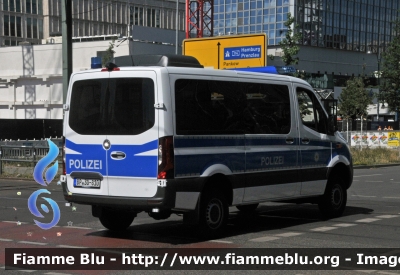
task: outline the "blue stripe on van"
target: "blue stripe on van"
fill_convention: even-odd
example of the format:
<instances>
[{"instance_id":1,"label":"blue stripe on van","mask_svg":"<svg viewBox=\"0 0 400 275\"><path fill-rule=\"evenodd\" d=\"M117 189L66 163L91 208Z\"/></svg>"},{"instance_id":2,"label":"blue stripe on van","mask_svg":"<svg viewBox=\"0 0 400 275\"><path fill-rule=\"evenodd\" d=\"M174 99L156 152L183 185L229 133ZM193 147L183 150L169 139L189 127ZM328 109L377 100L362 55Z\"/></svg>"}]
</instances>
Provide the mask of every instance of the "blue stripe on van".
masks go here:
<instances>
[{"instance_id":1,"label":"blue stripe on van","mask_svg":"<svg viewBox=\"0 0 400 275\"><path fill-rule=\"evenodd\" d=\"M158 160L158 152L153 152L152 155L136 155L158 149L158 140L155 140L142 145L111 145L111 147L108 151L108 176L138 177L153 178L157 178ZM122 160L111 159L110 154L113 151L120 151L126 153L126 158Z\"/></svg>"},{"instance_id":2,"label":"blue stripe on van","mask_svg":"<svg viewBox=\"0 0 400 275\"><path fill-rule=\"evenodd\" d=\"M201 136L179 137L174 137L174 148L201 147L223 147L240 146L244 146L244 135L242 136L225 136L227 137L221 136Z\"/></svg>"},{"instance_id":3,"label":"blue stripe on van","mask_svg":"<svg viewBox=\"0 0 400 275\"><path fill-rule=\"evenodd\" d=\"M111 148L106 151L101 144L78 144L74 143L69 140L66 140L66 148L67 148L76 152L76 154L66 154L66 163L67 175L74 171L83 171L98 172L105 176L141 177L146 177L155 178L157 175L158 161L158 157L156 152L150 155L139 155L143 153L158 149L158 139L141 145L116 145L111 144ZM114 151L124 152L126 156L124 160L119 160L111 159L110 154Z\"/></svg>"}]
</instances>

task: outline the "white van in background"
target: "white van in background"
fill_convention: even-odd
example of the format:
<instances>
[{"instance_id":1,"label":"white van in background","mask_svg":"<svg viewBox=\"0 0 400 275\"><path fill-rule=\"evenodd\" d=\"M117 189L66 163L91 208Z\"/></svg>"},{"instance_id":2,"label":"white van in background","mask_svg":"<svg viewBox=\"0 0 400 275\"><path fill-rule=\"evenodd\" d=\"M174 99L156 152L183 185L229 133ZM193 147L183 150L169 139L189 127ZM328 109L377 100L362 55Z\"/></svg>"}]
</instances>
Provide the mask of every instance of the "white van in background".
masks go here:
<instances>
[{"instance_id":1,"label":"white van in background","mask_svg":"<svg viewBox=\"0 0 400 275\"><path fill-rule=\"evenodd\" d=\"M129 227L138 213L144 211L156 219L166 219L173 213L182 213L184 222L198 223L209 232L220 232L226 223L229 213L228 206L235 206L241 211L253 211L261 202L272 201L317 203L324 216L329 218L342 215L347 199L347 189L351 186L353 177L352 160L347 142L334 130L333 117L328 116L310 85L301 79L288 76L224 70L203 69L195 58L187 56L143 56L120 57L102 69L94 69L75 73L71 76L64 118L65 158L65 175L61 176L65 199L69 202L91 205L93 215L98 218L105 227L111 230L123 230Z\"/></svg>"}]
</instances>

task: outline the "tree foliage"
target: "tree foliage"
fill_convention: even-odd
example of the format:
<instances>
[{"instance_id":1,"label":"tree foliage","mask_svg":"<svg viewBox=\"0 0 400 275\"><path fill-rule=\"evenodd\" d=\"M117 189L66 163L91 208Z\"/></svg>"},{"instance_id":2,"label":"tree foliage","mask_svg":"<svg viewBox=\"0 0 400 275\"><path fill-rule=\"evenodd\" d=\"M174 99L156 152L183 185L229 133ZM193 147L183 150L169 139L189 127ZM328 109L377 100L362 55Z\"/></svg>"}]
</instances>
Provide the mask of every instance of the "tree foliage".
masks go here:
<instances>
[{"instance_id":1,"label":"tree foliage","mask_svg":"<svg viewBox=\"0 0 400 275\"><path fill-rule=\"evenodd\" d=\"M109 62L111 62L114 56L115 51L113 49L115 45L115 40L113 39L109 44L109 46L106 51L104 55L102 57L102 66L105 67L105 65Z\"/></svg>"},{"instance_id":2,"label":"tree foliage","mask_svg":"<svg viewBox=\"0 0 400 275\"><path fill-rule=\"evenodd\" d=\"M367 108L369 104L372 104L372 98L368 91L365 88L364 82L362 77L356 77L351 79L346 82L346 88L343 88L342 92L338 98L339 103L338 105L339 113L344 119L355 118L368 115Z\"/></svg>"},{"instance_id":3,"label":"tree foliage","mask_svg":"<svg viewBox=\"0 0 400 275\"><path fill-rule=\"evenodd\" d=\"M293 31L299 28L298 24L295 24L295 18L291 16L291 15L290 11L287 16L287 20L284 24L287 29L285 36L285 38L280 41L279 44L281 46L283 53L282 60L286 66L293 64L298 64L299 60L299 58L295 56L299 53L300 49L299 45L298 44L301 39L301 33L295 31ZM294 24L294 30L292 28L292 24Z\"/></svg>"},{"instance_id":4,"label":"tree foliage","mask_svg":"<svg viewBox=\"0 0 400 275\"><path fill-rule=\"evenodd\" d=\"M395 35L394 38L386 49L382 54L383 63L381 76L382 76L381 84L380 88L381 96L388 105L389 110L392 111L400 110L400 20L399 18L394 22L392 23L394 27L394 31Z\"/></svg>"}]
</instances>

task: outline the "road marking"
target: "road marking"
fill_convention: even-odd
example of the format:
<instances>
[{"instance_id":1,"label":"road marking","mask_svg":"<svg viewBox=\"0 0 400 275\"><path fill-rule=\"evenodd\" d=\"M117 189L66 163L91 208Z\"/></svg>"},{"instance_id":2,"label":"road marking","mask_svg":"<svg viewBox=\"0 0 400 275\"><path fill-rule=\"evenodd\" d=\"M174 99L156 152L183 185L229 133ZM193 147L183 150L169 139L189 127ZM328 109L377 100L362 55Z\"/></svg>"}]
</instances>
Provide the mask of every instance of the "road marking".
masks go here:
<instances>
[{"instance_id":1,"label":"road marking","mask_svg":"<svg viewBox=\"0 0 400 275\"><path fill-rule=\"evenodd\" d=\"M88 247L75 246L65 245L57 245L57 247L64 248L76 248L87 249Z\"/></svg>"},{"instance_id":2,"label":"road marking","mask_svg":"<svg viewBox=\"0 0 400 275\"><path fill-rule=\"evenodd\" d=\"M291 232L286 232L288 233L277 234L274 236L281 237L289 237L296 236L304 234L305 233Z\"/></svg>"},{"instance_id":3,"label":"road marking","mask_svg":"<svg viewBox=\"0 0 400 275\"><path fill-rule=\"evenodd\" d=\"M379 176L383 174L372 174L370 175L366 175L352 176L355 177L364 177L375 176Z\"/></svg>"},{"instance_id":4,"label":"road marking","mask_svg":"<svg viewBox=\"0 0 400 275\"><path fill-rule=\"evenodd\" d=\"M368 198L377 197L375 196L371 196L357 195L351 195L354 197L363 197Z\"/></svg>"},{"instance_id":5,"label":"road marking","mask_svg":"<svg viewBox=\"0 0 400 275\"><path fill-rule=\"evenodd\" d=\"M333 230L338 228L336 227L320 227L318 228L310 229L311 231L322 232Z\"/></svg>"},{"instance_id":6,"label":"road marking","mask_svg":"<svg viewBox=\"0 0 400 275\"><path fill-rule=\"evenodd\" d=\"M366 218L364 219L363 219L355 221L356 222L360 222L367 223L377 221L382 219L370 218Z\"/></svg>"},{"instance_id":7,"label":"road marking","mask_svg":"<svg viewBox=\"0 0 400 275\"><path fill-rule=\"evenodd\" d=\"M69 275L71 274L65 273L61 273L51 272L47 272L49 273L45 273L43 274L56 275Z\"/></svg>"},{"instance_id":8,"label":"road marking","mask_svg":"<svg viewBox=\"0 0 400 275\"><path fill-rule=\"evenodd\" d=\"M366 182L384 182L382 181L367 181L369 180L365 181Z\"/></svg>"},{"instance_id":9,"label":"road marking","mask_svg":"<svg viewBox=\"0 0 400 275\"><path fill-rule=\"evenodd\" d=\"M356 224L342 223L338 224L334 224L333 226L342 227L346 227L355 226Z\"/></svg>"},{"instance_id":10,"label":"road marking","mask_svg":"<svg viewBox=\"0 0 400 275\"><path fill-rule=\"evenodd\" d=\"M47 243L34 242L26 241L19 241L18 243L30 244L37 245L47 245Z\"/></svg>"},{"instance_id":11,"label":"road marking","mask_svg":"<svg viewBox=\"0 0 400 275\"><path fill-rule=\"evenodd\" d=\"M71 228L80 229L84 229L91 230L92 228L83 227L71 226L62 226L65 228Z\"/></svg>"},{"instance_id":12,"label":"road marking","mask_svg":"<svg viewBox=\"0 0 400 275\"><path fill-rule=\"evenodd\" d=\"M3 221L1 222L10 223L15 223L16 225L17 221ZM20 222L20 224L29 224L26 222Z\"/></svg>"},{"instance_id":13,"label":"road marking","mask_svg":"<svg viewBox=\"0 0 400 275\"><path fill-rule=\"evenodd\" d=\"M392 218L399 217L399 215L382 215L380 216L376 216L376 218L385 218L383 219L388 218Z\"/></svg>"},{"instance_id":14,"label":"road marking","mask_svg":"<svg viewBox=\"0 0 400 275\"><path fill-rule=\"evenodd\" d=\"M382 198L391 199L400 199L400 197L384 197Z\"/></svg>"},{"instance_id":15,"label":"road marking","mask_svg":"<svg viewBox=\"0 0 400 275\"><path fill-rule=\"evenodd\" d=\"M222 243L234 243L230 241L217 240L211 240L208 242Z\"/></svg>"},{"instance_id":16,"label":"road marking","mask_svg":"<svg viewBox=\"0 0 400 275\"><path fill-rule=\"evenodd\" d=\"M37 271L35 270L19 270L17 271L30 273Z\"/></svg>"},{"instance_id":17,"label":"road marking","mask_svg":"<svg viewBox=\"0 0 400 275\"><path fill-rule=\"evenodd\" d=\"M393 275L398 275L398 273L387 272L381 271L379 272L378 273L378 274L382 274Z\"/></svg>"},{"instance_id":18,"label":"road marking","mask_svg":"<svg viewBox=\"0 0 400 275\"><path fill-rule=\"evenodd\" d=\"M248 240L250 241L255 242L263 242L276 240L281 238L277 237L271 236L266 236L264 237L257 238L253 239Z\"/></svg>"},{"instance_id":19,"label":"road marking","mask_svg":"<svg viewBox=\"0 0 400 275\"><path fill-rule=\"evenodd\" d=\"M14 240L8 239L6 239L0 238L0 242L1 241L9 242Z\"/></svg>"}]
</instances>

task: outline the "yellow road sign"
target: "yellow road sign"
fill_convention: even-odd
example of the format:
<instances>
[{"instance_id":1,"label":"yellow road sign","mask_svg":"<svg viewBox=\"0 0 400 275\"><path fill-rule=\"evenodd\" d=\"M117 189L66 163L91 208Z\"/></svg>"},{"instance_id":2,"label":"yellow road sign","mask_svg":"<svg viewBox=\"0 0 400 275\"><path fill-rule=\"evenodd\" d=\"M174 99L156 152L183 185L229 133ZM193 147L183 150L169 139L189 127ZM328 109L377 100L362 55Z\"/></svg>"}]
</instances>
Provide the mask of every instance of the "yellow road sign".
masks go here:
<instances>
[{"instance_id":1,"label":"yellow road sign","mask_svg":"<svg viewBox=\"0 0 400 275\"><path fill-rule=\"evenodd\" d=\"M266 66L266 50L267 46L266 33L261 34L221 36L205 38L185 39L183 42L183 55L193 56L198 59L200 63L205 67L212 67L216 69L227 69L253 67L261 67Z\"/></svg>"}]
</instances>

